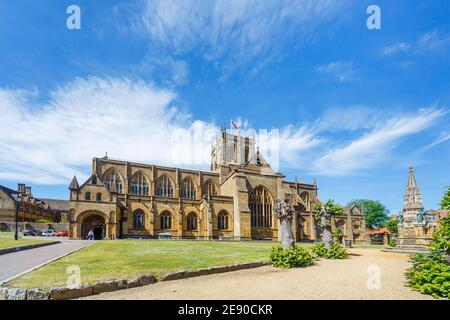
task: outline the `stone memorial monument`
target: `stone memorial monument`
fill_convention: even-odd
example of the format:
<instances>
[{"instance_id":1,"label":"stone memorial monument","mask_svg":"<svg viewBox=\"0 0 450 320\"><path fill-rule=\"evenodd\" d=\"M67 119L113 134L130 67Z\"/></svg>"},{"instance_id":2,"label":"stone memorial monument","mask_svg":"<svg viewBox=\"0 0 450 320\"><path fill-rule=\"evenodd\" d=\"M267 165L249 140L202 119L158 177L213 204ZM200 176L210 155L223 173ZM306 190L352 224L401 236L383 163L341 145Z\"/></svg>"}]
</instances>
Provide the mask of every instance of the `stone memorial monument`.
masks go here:
<instances>
[{"instance_id":1,"label":"stone memorial monument","mask_svg":"<svg viewBox=\"0 0 450 320\"><path fill-rule=\"evenodd\" d=\"M295 211L292 204L288 198L283 201L277 200L275 206L275 212L276 216L280 221L281 237L281 241L283 248L287 248L294 247L295 242L292 230L292 224L293 216Z\"/></svg>"},{"instance_id":2,"label":"stone memorial monument","mask_svg":"<svg viewBox=\"0 0 450 320\"><path fill-rule=\"evenodd\" d=\"M436 218L427 211L425 213L420 191L414 176L414 171L413 167L409 167L409 175L404 198L404 206L402 211L398 217L399 222L398 227L398 249L426 250L432 239L432 234L437 225Z\"/></svg>"},{"instance_id":3,"label":"stone memorial monument","mask_svg":"<svg viewBox=\"0 0 450 320\"><path fill-rule=\"evenodd\" d=\"M332 228L331 221L332 216L330 212L326 209L324 205L321 202L321 209L319 213L320 219L320 224L322 231L322 240L324 243L326 248L329 249L330 247L333 243Z\"/></svg>"}]
</instances>

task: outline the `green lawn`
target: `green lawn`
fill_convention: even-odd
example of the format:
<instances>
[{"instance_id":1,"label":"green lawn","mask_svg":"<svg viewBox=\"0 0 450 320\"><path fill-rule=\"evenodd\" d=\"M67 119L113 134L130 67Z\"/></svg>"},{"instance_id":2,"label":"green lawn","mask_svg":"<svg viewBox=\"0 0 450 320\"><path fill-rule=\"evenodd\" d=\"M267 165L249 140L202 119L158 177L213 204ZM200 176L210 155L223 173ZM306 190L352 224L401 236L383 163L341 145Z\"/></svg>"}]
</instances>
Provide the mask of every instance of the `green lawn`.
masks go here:
<instances>
[{"instance_id":1,"label":"green lawn","mask_svg":"<svg viewBox=\"0 0 450 320\"><path fill-rule=\"evenodd\" d=\"M217 242L205 241L124 240L120 241L106 241L98 242L70 255L16 279L6 285L10 287L38 287L43 288L65 286L68 274L65 272L70 265L80 266L82 283L93 283L98 281L116 279L131 279L140 274L152 274L159 278L165 273L184 269L192 270L214 266L226 265L244 262L268 261L273 243L261 242Z\"/></svg>"},{"instance_id":2,"label":"green lawn","mask_svg":"<svg viewBox=\"0 0 450 320\"><path fill-rule=\"evenodd\" d=\"M37 240L33 239L21 238L19 240L15 240L12 235L11 237L0 237L0 249L4 249L9 248L34 244L49 242L48 240Z\"/></svg>"}]
</instances>

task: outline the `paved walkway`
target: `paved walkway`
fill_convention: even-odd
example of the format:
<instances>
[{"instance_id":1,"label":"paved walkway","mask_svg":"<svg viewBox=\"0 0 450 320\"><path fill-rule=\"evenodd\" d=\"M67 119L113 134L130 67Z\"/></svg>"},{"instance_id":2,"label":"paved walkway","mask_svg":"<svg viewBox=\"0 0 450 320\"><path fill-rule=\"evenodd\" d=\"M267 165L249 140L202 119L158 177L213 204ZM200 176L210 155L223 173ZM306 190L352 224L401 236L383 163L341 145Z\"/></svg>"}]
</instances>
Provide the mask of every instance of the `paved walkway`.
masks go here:
<instances>
[{"instance_id":1,"label":"paved walkway","mask_svg":"<svg viewBox=\"0 0 450 320\"><path fill-rule=\"evenodd\" d=\"M49 238L52 240L58 240L63 242L58 244L27 250L17 252L3 255L0 255L0 283L9 278L19 274L61 256L72 252L93 243L89 241L77 240L64 240L56 238Z\"/></svg>"},{"instance_id":2,"label":"paved walkway","mask_svg":"<svg viewBox=\"0 0 450 320\"><path fill-rule=\"evenodd\" d=\"M401 299L434 299L430 296L423 295L404 286L404 272L409 266L408 255L396 253L388 253L375 249L352 249L350 259L342 260L321 260L314 266L306 268L283 270L269 266L221 274L211 275L187 279L157 283L153 285L113 292L85 298L86 299L223 299L283 299ZM376 274L379 270L381 287L377 287Z\"/></svg>"}]
</instances>

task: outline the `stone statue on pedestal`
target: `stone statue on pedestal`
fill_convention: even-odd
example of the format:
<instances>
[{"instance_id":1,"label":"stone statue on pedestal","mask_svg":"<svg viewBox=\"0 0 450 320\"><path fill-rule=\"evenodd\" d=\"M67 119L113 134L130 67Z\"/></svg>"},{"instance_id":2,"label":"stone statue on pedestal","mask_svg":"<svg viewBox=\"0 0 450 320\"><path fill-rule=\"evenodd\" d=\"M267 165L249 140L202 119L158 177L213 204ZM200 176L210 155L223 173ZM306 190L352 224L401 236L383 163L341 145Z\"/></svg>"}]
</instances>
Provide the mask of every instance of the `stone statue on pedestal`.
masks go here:
<instances>
[{"instance_id":1,"label":"stone statue on pedestal","mask_svg":"<svg viewBox=\"0 0 450 320\"><path fill-rule=\"evenodd\" d=\"M292 231L292 224L293 216L295 211L289 199L285 199L284 201L277 200L275 204L275 212L276 216L280 221L281 237L281 241L283 248L289 248L294 246L295 242L294 237Z\"/></svg>"},{"instance_id":2,"label":"stone statue on pedestal","mask_svg":"<svg viewBox=\"0 0 450 320\"><path fill-rule=\"evenodd\" d=\"M432 221L431 216L429 210L426 210L424 214L424 217L425 225L427 225Z\"/></svg>"},{"instance_id":3,"label":"stone statue on pedestal","mask_svg":"<svg viewBox=\"0 0 450 320\"><path fill-rule=\"evenodd\" d=\"M424 216L423 210L419 210L417 213L417 223L419 224L423 224L423 214Z\"/></svg>"},{"instance_id":4,"label":"stone statue on pedestal","mask_svg":"<svg viewBox=\"0 0 450 320\"><path fill-rule=\"evenodd\" d=\"M321 221L320 225L322 230L322 240L324 243L326 248L329 249L333 243L333 238L332 234L331 221L332 216L330 212L328 212L323 204L321 204L321 209L319 213L320 219L321 217Z\"/></svg>"}]
</instances>

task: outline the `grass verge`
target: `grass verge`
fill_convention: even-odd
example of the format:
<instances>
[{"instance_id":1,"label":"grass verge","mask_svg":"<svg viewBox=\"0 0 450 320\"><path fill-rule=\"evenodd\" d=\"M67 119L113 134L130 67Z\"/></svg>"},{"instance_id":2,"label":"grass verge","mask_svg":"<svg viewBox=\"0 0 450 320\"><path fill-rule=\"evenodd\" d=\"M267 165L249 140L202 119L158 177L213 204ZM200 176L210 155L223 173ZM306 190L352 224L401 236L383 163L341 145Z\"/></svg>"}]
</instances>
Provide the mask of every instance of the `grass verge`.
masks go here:
<instances>
[{"instance_id":1,"label":"grass verge","mask_svg":"<svg viewBox=\"0 0 450 320\"><path fill-rule=\"evenodd\" d=\"M20 238L19 240L15 240L12 236L11 238L7 237L0 237L0 249L4 249L18 247L28 245L50 242L51 241L45 240L40 240L32 239Z\"/></svg>"},{"instance_id":2,"label":"grass verge","mask_svg":"<svg viewBox=\"0 0 450 320\"><path fill-rule=\"evenodd\" d=\"M215 266L227 265L246 262L257 262L268 261L273 243L257 242L220 242L204 241L124 240L122 241L106 241L98 242L52 263L13 280L5 286L30 288L34 287L45 288L65 286L68 275L66 271L69 266L77 265L80 269L82 284L114 279L131 279L141 274L153 274L158 278L168 272L183 270L193 270ZM300 244L305 247L311 244Z\"/></svg>"}]
</instances>

